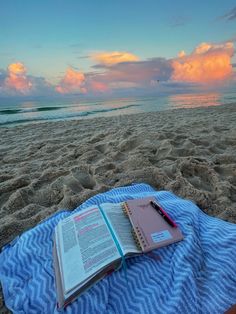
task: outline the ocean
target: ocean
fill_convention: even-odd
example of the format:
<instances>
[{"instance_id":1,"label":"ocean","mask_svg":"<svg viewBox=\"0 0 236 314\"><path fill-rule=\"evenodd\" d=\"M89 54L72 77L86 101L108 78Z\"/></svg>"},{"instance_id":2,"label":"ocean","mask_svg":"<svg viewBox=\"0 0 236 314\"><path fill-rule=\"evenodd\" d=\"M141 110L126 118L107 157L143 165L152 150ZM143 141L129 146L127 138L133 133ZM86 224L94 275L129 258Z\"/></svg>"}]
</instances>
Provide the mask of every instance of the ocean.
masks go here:
<instances>
[{"instance_id":1,"label":"ocean","mask_svg":"<svg viewBox=\"0 0 236 314\"><path fill-rule=\"evenodd\" d=\"M40 99L32 101L15 101L7 102L0 99L0 126L12 126L20 124L33 123L47 121L54 121L78 119L84 119L96 117L105 117L118 115L160 111L171 109L216 106L231 103L236 103L236 92L221 93L180 94L164 96L119 98L118 99L91 101L80 100L75 98L71 99L50 100Z\"/></svg>"}]
</instances>

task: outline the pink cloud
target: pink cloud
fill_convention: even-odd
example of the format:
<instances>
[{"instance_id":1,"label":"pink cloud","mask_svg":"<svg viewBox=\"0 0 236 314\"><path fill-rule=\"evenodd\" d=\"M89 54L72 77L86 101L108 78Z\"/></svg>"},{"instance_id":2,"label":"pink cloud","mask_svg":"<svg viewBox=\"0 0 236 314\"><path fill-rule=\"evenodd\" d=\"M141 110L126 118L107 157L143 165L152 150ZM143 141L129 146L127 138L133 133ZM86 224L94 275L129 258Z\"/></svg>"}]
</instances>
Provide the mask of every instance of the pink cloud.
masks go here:
<instances>
[{"instance_id":1,"label":"pink cloud","mask_svg":"<svg viewBox=\"0 0 236 314\"><path fill-rule=\"evenodd\" d=\"M7 76L4 82L4 86L6 90L7 89L22 93L23 94L27 94L31 89L32 88L32 84L30 80L26 75L27 70L26 69L23 63L18 62L9 65L8 68Z\"/></svg>"},{"instance_id":2,"label":"pink cloud","mask_svg":"<svg viewBox=\"0 0 236 314\"><path fill-rule=\"evenodd\" d=\"M88 89L95 92L99 92L104 93L109 91L109 89L108 85L102 82L96 81L92 81L91 80L90 85Z\"/></svg>"},{"instance_id":3,"label":"pink cloud","mask_svg":"<svg viewBox=\"0 0 236 314\"><path fill-rule=\"evenodd\" d=\"M126 52L104 52L93 56L94 60L100 63L93 65L94 72L84 73L68 68L64 76L56 86L49 83L45 78L29 75L24 64L20 62L13 63L8 66L7 71L3 70L0 73L0 94L5 95L48 95L78 93L84 94L117 93L122 94L123 91L129 93L131 90L134 94L139 91L144 92L154 91L158 93L163 90L171 90L183 88L208 88L208 86L224 86L224 81L230 86L235 83L235 75L233 70L232 59L234 52L234 47L232 42L218 44L202 43L195 48L192 53L186 54L183 49L175 59L155 58L144 60L140 60L133 54Z\"/></svg>"},{"instance_id":4,"label":"pink cloud","mask_svg":"<svg viewBox=\"0 0 236 314\"><path fill-rule=\"evenodd\" d=\"M86 89L84 86L85 81L85 77L83 73L75 70L71 68L68 68L65 75L61 81L60 81L59 85L55 87L55 90L60 93L62 94L66 94L75 92L86 93Z\"/></svg>"},{"instance_id":5,"label":"pink cloud","mask_svg":"<svg viewBox=\"0 0 236 314\"><path fill-rule=\"evenodd\" d=\"M173 69L173 73L171 77L173 81L200 83L206 83L221 82L226 80L232 77L233 71L233 67L231 63L231 59L234 53L234 48L232 42L222 44L218 44L203 43L196 47L194 51L189 55L187 55L182 52L179 54L179 58L174 59L172 63Z\"/></svg>"}]
</instances>

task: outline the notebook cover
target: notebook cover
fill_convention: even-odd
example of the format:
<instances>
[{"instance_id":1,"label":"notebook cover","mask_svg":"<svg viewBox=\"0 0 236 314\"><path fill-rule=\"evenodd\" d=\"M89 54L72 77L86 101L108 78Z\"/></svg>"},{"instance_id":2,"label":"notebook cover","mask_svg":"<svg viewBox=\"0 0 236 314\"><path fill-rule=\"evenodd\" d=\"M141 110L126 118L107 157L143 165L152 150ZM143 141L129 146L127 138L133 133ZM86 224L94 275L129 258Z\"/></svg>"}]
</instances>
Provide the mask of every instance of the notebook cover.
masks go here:
<instances>
[{"instance_id":1,"label":"notebook cover","mask_svg":"<svg viewBox=\"0 0 236 314\"><path fill-rule=\"evenodd\" d=\"M183 236L179 228L180 227L175 228L168 224L158 212L158 211L151 206L150 201L154 201L160 206L154 197L148 197L146 198L129 200L125 202L123 207L125 212L129 218L133 228L133 232L132 232L138 246L142 249L143 253L145 253L154 249L168 245L182 240ZM167 214L174 220L171 214L168 209L164 209Z\"/></svg>"}]
</instances>

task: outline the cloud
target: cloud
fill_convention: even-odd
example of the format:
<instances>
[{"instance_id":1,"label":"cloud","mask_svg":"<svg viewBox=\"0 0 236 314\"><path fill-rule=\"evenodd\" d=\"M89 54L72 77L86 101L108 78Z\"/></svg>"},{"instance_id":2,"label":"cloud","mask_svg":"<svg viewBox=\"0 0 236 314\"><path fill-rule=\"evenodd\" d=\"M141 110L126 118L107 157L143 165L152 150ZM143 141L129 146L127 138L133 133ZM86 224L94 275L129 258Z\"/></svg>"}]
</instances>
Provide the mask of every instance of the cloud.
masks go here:
<instances>
[{"instance_id":1,"label":"cloud","mask_svg":"<svg viewBox=\"0 0 236 314\"><path fill-rule=\"evenodd\" d=\"M57 85L55 89L58 93L65 94L77 92L82 93L86 93L86 90L84 86L85 81L85 77L83 73L75 70L71 68L68 68L65 75L58 85Z\"/></svg>"},{"instance_id":2,"label":"cloud","mask_svg":"<svg viewBox=\"0 0 236 314\"><path fill-rule=\"evenodd\" d=\"M137 56L124 52L105 52L96 56L98 64L93 65L91 72L83 73L71 67L67 69L65 74L57 85L53 85L44 78L29 75L27 70L24 64L20 62L13 63L8 66L7 70L0 70L0 95L27 95L32 95L36 96L40 95L51 96L65 95L77 93L89 95L111 94L120 95L128 94L133 95L165 92L187 90L196 90L200 88L211 88L214 86L223 86L235 84L235 65L232 60L234 53L234 47L233 42L225 42L220 44L202 43L195 48L192 53L186 54L183 49L175 59L155 58L144 60L139 60Z\"/></svg>"},{"instance_id":3,"label":"cloud","mask_svg":"<svg viewBox=\"0 0 236 314\"><path fill-rule=\"evenodd\" d=\"M32 87L32 83L26 75L26 68L23 63L19 62L15 63L13 63L8 66L8 71L6 79L5 77L4 85L5 89L7 89L24 94L28 94Z\"/></svg>"},{"instance_id":4,"label":"cloud","mask_svg":"<svg viewBox=\"0 0 236 314\"><path fill-rule=\"evenodd\" d=\"M84 74L71 68L68 68L64 76L57 86L54 86L48 82L45 78L41 77L37 77L27 74L27 70L24 64L20 62L16 62L18 63L13 63L8 66L7 71L1 70L0 73L0 95L5 96L38 96L43 95L50 96L54 96L59 93L62 94L67 94L76 92L82 93L86 93L85 82L85 78ZM102 85L98 81L94 88L102 89ZM105 90L104 86L102 90Z\"/></svg>"},{"instance_id":5,"label":"cloud","mask_svg":"<svg viewBox=\"0 0 236 314\"><path fill-rule=\"evenodd\" d=\"M134 54L127 52L123 52L116 51L112 52L105 52L92 54L91 58L97 62L102 65L111 66L115 64L126 62L130 62L137 61L140 59L135 55Z\"/></svg>"},{"instance_id":6,"label":"cloud","mask_svg":"<svg viewBox=\"0 0 236 314\"><path fill-rule=\"evenodd\" d=\"M23 63L17 62L19 63L14 63L9 65L8 68L8 70L10 74L19 75L24 75L26 73L26 69Z\"/></svg>"},{"instance_id":7,"label":"cloud","mask_svg":"<svg viewBox=\"0 0 236 314\"><path fill-rule=\"evenodd\" d=\"M43 95L43 96L47 95L48 96L52 96L56 94L54 86L45 79L46 78L41 77L37 77L29 75L30 76L28 76L32 84L32 89L31 87L30 95L35 95L39 96Z\"/></svg>"},{"instance_id":8,"label":"cloud","mask_svg":"<svg viewBox=\"0 0 236 314\"><path fill-rule=\"evenodd\" d=\"M86 88L90 91L97 93L97 92L102 93L104 93L110 91L110 89L106 83L93 80L92 80L87 84L88 88Z\"/></svg>"},{"instance_id":9,"label":"cloud","mask_svg":"<svg viewBox=\"0 0 236 314\"><path fill-rule=\"evenodd\" d=\"M78 59L89 59L91 57L88 55L84 55L80 56L77 56Z\"/></svg>"},{"instance_id":10,"label":"cloud","mask_svg":"<svg viewBox=\"0 0 236 314\"><path fill-rule=\"evenodd\" d=\"M181 58L186 56L186 54L184 50L182 50L178 53L178 57Z\"/></svg>"},{"instance_id":11,"label":"cloud","mask_svg":"<svg viewBox=\"0 0 236 314\"><path fill-rule=\"evenodd\" d=\"M0 96L4 93L5 85L4 87L5 83L5 80L7 76L7 74L5 70L1 69L0 70Z\"/></svg>"},{"instance_id":12,"label":"cloud","mask_svg":"<svg viewBox=\"0 0 236 314\"><path fill-rule=\"evenodd\" d=\"M100 71L86 75L86 80L91 82L87 89L89 93L93 81L103 83L102 88L104 92L111 91L116 92L119 90L133 90L160 91L165 87L165 91L169 87L174 86L180 90L181 86L185 88L194 89L203 85L211 85L214 83L220 83L227 81L233 75L233 67L231 63L231 59L234 53L234 47L232 42L228 42L219 44L202 43L196 47L192 53L188 55L182 50L175 59L155 58L142 61L133 61L117 63L102 63L94 65L93 68Z\"/></svg>"},{"instance_id":13,"label":"cloud","mask_svg":"<svg viewBox=\"0 0 236 314\"><path fill-rule=\"evenodd\" d=\"M233 8L229 11L229 12L222 16L221 15L221 19L224 19L228 21L231 21L236 19L236 7L235 7Z\"/></svg>"},{"instance_id":14,"label":"cloud","mask_svg":"<svg viewBox=\"0 0 236 314\"><path fill-rule=\"evenodd\" d=\"M150 86L152 80L166 80L170 78L172 70L171 65L169 61L163 58L154 58L149 60L121 63L110 66L105 67L106 71L100 74L95 75L97 80L101 81L105 83L109 86L129 86L133 84L136 86Z\"/></svg>"},{"instance_id":15,"label":"cloud","mask_svg":"<svg viewBox=\"0 0 236 314\"><path fill-rule=\"evenodd\" d=\"M233 68L231 63L231 59L234 53L234 47L232 42L226 42L228 43L218 44L203 43L196 47L194 51L189 55L179 55L179 58L174 59L172 63L173 69L172 80L176 81L202 83L208 83L221 82L231 77L233 73Z\"/></svg>"},{"instance_id":16,"label":"cloud","mask_svg":"<svg viewBox=\"0 0 236 314\"><path fill-rule=\"evenodd\" d=\"M21 62L16 62L18 63L13 63L8 66L7 71L3 70L0 70L0 96L27 96L54 95L55 93L53 86L42 77L36 77L28 74L25 65Z\"/></svg>"},{"instance_id":17,"label":"cloud","mask_svg":"<svg viewBox=\"0 0 236 314\"><path fill-rule=\"evenodd\" d=\"M154 58L149 60L127 62L110 65L101 65L99 64L94 66L95 69L102 69L102 71L90 72L85 75L87 94L93 93L94 94L98 93L115 94L120 96L144 94L150 92L156 92L160 91L161 84L170 79L173 70L170 61L163 58ZM97 85L97 82L103 85Z\"/></svg>"},{"instance_id":18,"label":"cloud","mask_svg":"<svg viewBox=\"0 0 236 314\"><path fill-rule=\"evenodd\" d=\"M0 87L3 87L4 82L7 76L7 72L5 70L1 69L0 70Z\"/></svg>"}]
</instances>

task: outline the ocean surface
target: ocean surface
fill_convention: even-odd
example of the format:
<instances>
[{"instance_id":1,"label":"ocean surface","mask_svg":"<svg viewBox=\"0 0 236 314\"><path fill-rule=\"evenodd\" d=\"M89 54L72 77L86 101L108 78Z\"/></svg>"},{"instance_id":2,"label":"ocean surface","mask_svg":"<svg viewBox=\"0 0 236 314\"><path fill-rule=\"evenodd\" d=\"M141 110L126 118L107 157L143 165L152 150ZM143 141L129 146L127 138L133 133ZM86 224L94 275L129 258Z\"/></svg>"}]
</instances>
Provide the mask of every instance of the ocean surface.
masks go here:
<instances>
[{"instance_id":1,"label":"ocean surface","mask_svg":"<svg viewBox=\"0 0 236 314\"><path fill-rule=\"evenodd\" d=\"M215 106L231 103L236 103L236 92L232 92L228 93L213 93L191 94L179 94L166 96L144 97L137 97L114 99L108 100L88 101L76 99L47 100L23 101L11 101L10 103L0 99L0 126L12 126L20 124L48 121L53 121L79 119L83 119L97 117L105 117L118 115L160 111L171 109L184 108L189 108Z\"/></svg>"}]
</instances>

